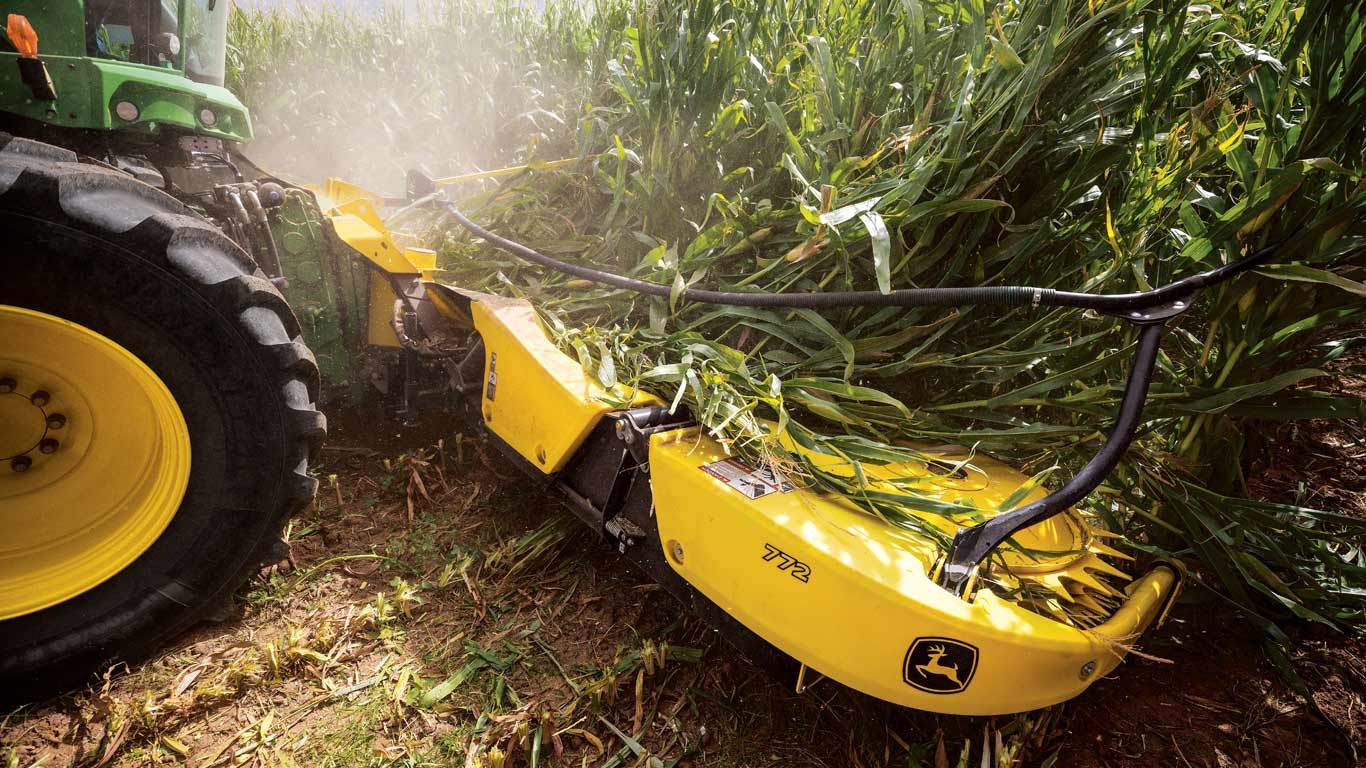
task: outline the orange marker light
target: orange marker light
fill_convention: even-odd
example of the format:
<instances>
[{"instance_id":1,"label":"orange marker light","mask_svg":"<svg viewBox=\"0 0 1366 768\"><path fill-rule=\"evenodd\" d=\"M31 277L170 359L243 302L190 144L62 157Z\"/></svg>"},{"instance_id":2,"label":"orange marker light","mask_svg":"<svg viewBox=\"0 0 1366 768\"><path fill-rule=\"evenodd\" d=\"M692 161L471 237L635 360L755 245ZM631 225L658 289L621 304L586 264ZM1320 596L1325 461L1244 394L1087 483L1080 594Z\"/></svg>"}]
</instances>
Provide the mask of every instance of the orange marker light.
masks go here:
<instances>
[{"instance_id":1,"label":"orange marker light","mask_svg":"<svg viewBox=\"0 0 1366 768\"><path fill-rule=\"evenodd\" d=\"M8 15L6 31L11 42L22 57L29 58L37 58L38 36L26 16L12 13Z\"/></svg>"}]
</instances>

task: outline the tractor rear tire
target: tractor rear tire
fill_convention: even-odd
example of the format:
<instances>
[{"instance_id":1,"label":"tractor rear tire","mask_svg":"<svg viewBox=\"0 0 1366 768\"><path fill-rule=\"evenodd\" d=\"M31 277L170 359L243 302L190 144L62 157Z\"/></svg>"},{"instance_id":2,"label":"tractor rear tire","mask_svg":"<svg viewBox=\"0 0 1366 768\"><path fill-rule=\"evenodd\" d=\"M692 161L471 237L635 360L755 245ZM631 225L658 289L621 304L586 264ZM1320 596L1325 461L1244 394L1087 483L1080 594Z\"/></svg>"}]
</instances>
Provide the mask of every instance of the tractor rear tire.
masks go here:
<instances>
[{"instance_id":1,"label":"tractor rear tire","mask_svg":"<svg viewBox=\"0 0 1366 768\"><path fill-rule=\"evenodd\" d=\"M130 467L172 489L161 497L162 518L111 575L74 569L68 596L43 560L52 542L39 541L29 551L11 543L54 519L78 527L101 515L126 514L138 504L101 499L98 490L72 505L72 495L24 496L17 480L17 460L30 478L47 458L37 452L0 463L0 700L22 703L95 680L114 660L137 661L222 607L263 562L279 555L281 526L313 497L317 485L307 468L325 433L325 419L317 410L318 370L289 305L241 248L185 205L123 173L83 162L66 150L0 133L0 229L7 241L0 249L0 392L25 395L36 407L49 399L41 377L77 380L62 371L84 365L80 343L33 364L30 383L4 366L21 367L24 322L4 323L7 317L30 321L125 354L130 374L161 383L169 408L166 449L155 456L178 456L179 467L134 460ZM125 406L97 385L84 392L90 440L133 441L134 433L155 432L154 426L127 425ZM76 482L82 472L100 472L99 461L73 462L63 482ZM39 579L52 590L49 604L22 602ZM10 566L10 608L4 613L4 557L26 558ZM44 418L74 436L77 426L49 413ZM69 443L50 441L42 452L59 458ZM108 541L91 548L90 557L110 557ZM108 426L123 417L124 436ZM29 338L29 358L43 353ZM25 576L25 562L38 564Z\"/></svg>"}]
</instances>

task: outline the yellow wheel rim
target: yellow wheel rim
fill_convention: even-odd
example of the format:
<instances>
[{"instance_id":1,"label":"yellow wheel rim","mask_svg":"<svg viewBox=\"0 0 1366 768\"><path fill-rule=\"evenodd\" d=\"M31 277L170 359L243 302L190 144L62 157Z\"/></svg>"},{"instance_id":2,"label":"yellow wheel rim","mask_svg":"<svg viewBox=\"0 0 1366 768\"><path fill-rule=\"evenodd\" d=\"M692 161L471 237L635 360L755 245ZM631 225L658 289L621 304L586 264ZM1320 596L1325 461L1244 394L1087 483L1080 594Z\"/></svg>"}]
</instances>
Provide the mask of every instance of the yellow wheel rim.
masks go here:
<instances>
[{"instance_id":1,"label":"yellow wheel rim","mask_svg":"<svg viewBox=\"0 0 1366 768\"><path fill-rule=\"evenodd\" d=\"M158 539L178 510L189 480L191 452L187 425L174 397L154 372L119 344L79 324L19 307L0 305L0 532L0 621L54 606L99 585L128 566Z\"/></svg>"}]
</instances>

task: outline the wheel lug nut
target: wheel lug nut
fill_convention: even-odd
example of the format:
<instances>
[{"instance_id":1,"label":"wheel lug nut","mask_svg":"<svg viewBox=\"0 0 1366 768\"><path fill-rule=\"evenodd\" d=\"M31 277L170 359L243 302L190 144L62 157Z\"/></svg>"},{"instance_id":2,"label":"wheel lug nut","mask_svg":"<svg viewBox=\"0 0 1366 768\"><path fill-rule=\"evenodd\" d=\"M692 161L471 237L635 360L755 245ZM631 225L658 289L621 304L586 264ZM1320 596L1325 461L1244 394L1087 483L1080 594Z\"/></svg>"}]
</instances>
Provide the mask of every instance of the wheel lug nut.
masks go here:
<instances>
[{"instance_id":1,"label":"wheel lug nut","mask_svg":"<svg viewBox=\"0 0 1366 768\"><path fill-rule=\"evenodd\" d=\"M63 414L57 413L47 416L47 427L54 430L63 428L66 423L66 418Z\"/></svg>"},{"instance_id":2,"label":"wheel lug nut","mask_svg":"<svg viewBox=\"0 0 1366 768\"><path fill-rule=\"evenodd\" d=\"M14 391L17 386L17 382L12 378L8 377L0 378L0 393L10 393Z\"/></svg>"},{"instance_id":3,"label":"wheel lug nut","mask_svg":"<svg viewBox=\"0 0 1366 768\"><path fill-rule=\"evenodd\" d=\"M37 390L30 397L32 404L38 407L42 407L48 404L50 400L50 394L44 390Z\"/></svg>"},{"instance_id":4,"label":"wheel lug nut","mask_svg":"<svg viewBox=\"0 0 1366 768\"><path fill-rule=\"evenodd\" d=\"M39 446L40 452L44 454L50 454L55 452L59 446L59 442L56 440L51 438L47 438L40 441Z\"/></svg>"},{"instance_id":5,"label":"wheel lug nut","mask_svg":"<svg viewBox=\"0 0 1366 768\"><path fill-rule=\"evenodd\" d=\"M32 464L32 460L26 456L13 457L11 464L12 471L19 473L27 471Z\"/></svg>"}]
</instances>

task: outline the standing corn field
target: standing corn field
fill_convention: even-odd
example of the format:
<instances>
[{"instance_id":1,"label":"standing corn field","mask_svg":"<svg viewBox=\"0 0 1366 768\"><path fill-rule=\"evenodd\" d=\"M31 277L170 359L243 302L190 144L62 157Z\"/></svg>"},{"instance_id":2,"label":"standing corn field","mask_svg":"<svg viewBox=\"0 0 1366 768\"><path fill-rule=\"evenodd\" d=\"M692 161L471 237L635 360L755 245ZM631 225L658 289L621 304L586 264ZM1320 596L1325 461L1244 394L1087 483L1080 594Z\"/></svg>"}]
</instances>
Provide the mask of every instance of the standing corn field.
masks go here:
<instances>
[{"instance_id":1,"label":"standing corn field","mask_svg":"<svg viewBox=\"0 0 1366 768\"><path fill-rule=\"evenodd\" d=\"M550 252L665 284L779 291L1025 284L1112 292L1143 290L1284 240L1279 262L1213 292L1166 349L1140 441L1093 510L1147 546L1201 562L1201 575L1276 637L1274 619L1286 613L1338 627L1362 626L1363 524L1346 513L1250 499L1246 473L1259 430L1286 419L1363 419L1363 402L1328 373L1360 371L1366 147L1366 13L1359 4L1007 3L707 3L598 10L615 23L586 55L595 88L576 117L581 172L533 173L475 197L478 213L504 233ZM561 331L561 340L604 382L625 381L682 404L741 453L779 453L760 420L774 419L805 446L872 464L903 456L915 441L956 442L1026 462L1045 484L1094 451L1119 395L1133 332L1082 311L852 309L829 313L693 306L590 287L536 272L497 252L457 239L447 242L447 266L464 280L533 298ZM917 498L872 498L855 482L812 472L807 477L885 517Z\"/></svg>"}]
</instances>

